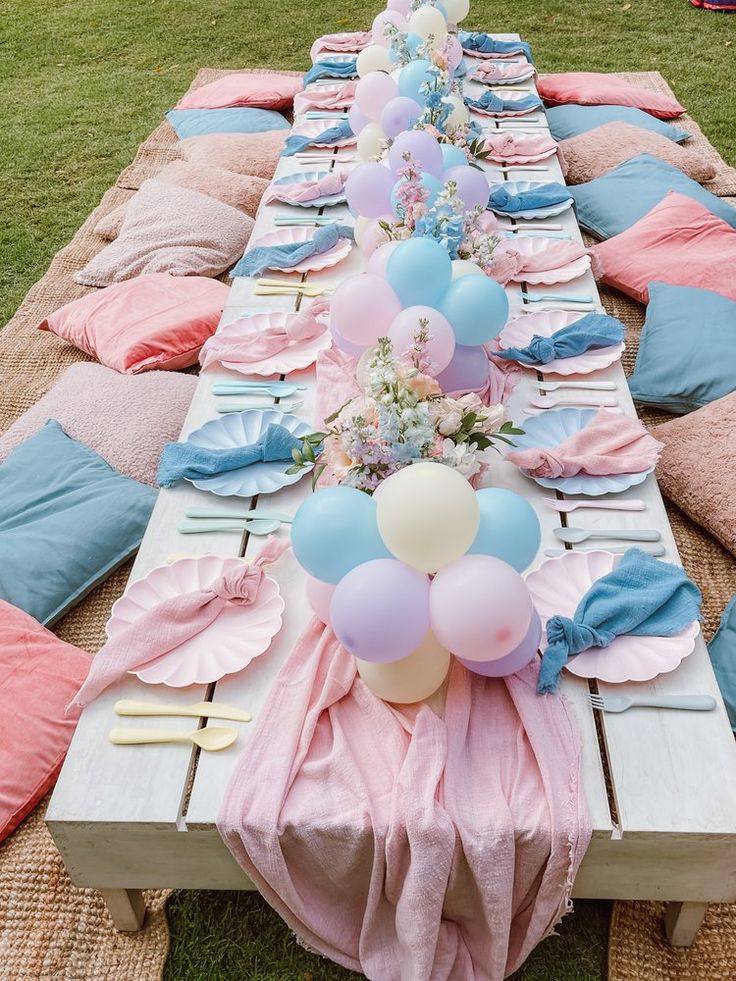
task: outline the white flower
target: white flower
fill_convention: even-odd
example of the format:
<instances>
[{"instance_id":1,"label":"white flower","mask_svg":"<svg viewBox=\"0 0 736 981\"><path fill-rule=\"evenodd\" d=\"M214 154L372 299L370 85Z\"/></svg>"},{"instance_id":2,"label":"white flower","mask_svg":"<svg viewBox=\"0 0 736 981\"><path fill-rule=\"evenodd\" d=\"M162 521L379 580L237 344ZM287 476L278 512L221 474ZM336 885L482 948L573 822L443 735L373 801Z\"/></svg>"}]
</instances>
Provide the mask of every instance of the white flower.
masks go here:
<instances>
[{"instance_id":1,"label":"white flower","mask_svg":"<svg viewBox=\"0 0 736 981\"><path fill-rule=\"evenodd\" d=\"M447 438L442 443L442 463L455 469L468 480L482 470L482 464L478 459L475 453L468 444L455 444L451 439Z\"/></svg>"},{"instance_id":2,"label":"white flower","mask_svg":"<svg viewBox=\"0 0 736 981\"><path fill-rule=\"evenodd\" d=\"M507 416L506 408L502 403L489 406L484 406L482 412L482 431L487 434L497 432L506 420Z\"/></svg>"}]
</instances>

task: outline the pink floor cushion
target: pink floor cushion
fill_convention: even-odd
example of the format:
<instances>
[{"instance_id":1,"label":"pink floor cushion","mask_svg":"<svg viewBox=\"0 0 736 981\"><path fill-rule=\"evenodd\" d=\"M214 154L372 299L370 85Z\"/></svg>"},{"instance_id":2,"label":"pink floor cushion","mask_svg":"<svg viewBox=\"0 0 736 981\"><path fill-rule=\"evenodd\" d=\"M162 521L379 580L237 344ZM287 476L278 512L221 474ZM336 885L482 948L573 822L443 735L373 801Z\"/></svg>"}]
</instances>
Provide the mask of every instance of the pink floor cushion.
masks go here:
<instances>
[{"instance_id":1,"label":"pink floor cushion","mask_svg":"<svg viewBox=\"0 0 736 981\"><path fill-rule=\"evenodd\" d=\"M90 664L90 655L61 640L26 613L0 599L0 748L0 841L9 836L54 784L76 726L79 712L75 710L66 713L65 709L85 678Z\"/></svg>"},{"instance_id":2,"label":"pink floor cushion","mask_svg":"<svg viewBox=\"0 0 736 981\"><path fill-rule=\"evenodd\" d=\"M83 285L104 287L150 273L170 273L176 276L217 276L232 266L243 253L255 222L251 217L205 194L155 178L144 182L140 189L128 203L125 218L118 237L93 257L85 267L74 275L75 281Z\"/></svg>"},{"instance_id":3,"label":"pink floor cushion","mask_svg":"<svg viewBox=\"0 0 736 981\"><path fill-rule=\"evenodd\" d=\"M0 436L0 464L19 445L42 428L50 418L58 420L67 434L95 451L114 469L125 476L155 487L159 459L165 444L178 439L197 384L196 376L182 373L153 371L137 376L123 375L104 366L80 361L66 369L55 385Z\"/></svg>"},{"instance_id":4,"label":"pink floor cushion","mask_svg":"<svg viewBox=\"0 0 736 981\"><path fill-rule=\"evenodd\" d=\"M610 122L563 141L559 145L559 151L567 167L565 176L568 184L581 184L595 179L607 173L625 161L644 153L657 157L678 168L691 178L701 184L713 179L717 171L712 162L704 159L698 149L680 145L664 136L637 126L621 122Z\"/></svg>"},{"instance_id":5,"label":"pink floor cushion","mask_svg":"<svg viewBox=\"0 0 736 981\"><path fill-rule=\"evenodd\" d=\"M175 276L168 273L155 273L134 278L88 294L63 306L41 322L38 328L51 331L115 371L132 374L158 369L174 370L196 364L200 347L215 331L228 296L228 287L218 281L198 276Z\"/></svg>"},{"instance_id":6,"label":"pink floor cushion","mask_svg":"<svg viewBox=\"0 0 736 981\"><path fill-rule=\"evenodd\" d=\"M678 286L689 286L707 289L736 300L736 280L732 272L736 267L736 230L694 199L675 192L669 192L662 201L631 227L606 241L595 246L593 250L601 280L644 303L648 302L648 284L655 281Z\"/></svg>"},{"instance_id":7,"label":"pink floor cushion","mask_svg":"<svg viewBox=\"0 0 736 981\"><path fill-rule=\"evenodd\" d=\"M582 105L619 105L639 108L661 119L671 119L682 115L686 110L676 99L654 91L630 84L623 79L611 74L590 72L572 72L559 74L546 75L537 82L538 93L545 103L552 106L571 103Z\"/></svg>"},{"instance_id":8,"label":"pink floor cushion","mask_svg":"<svg viewBox=\"0 0 736 981\"><path fill-rule=\"evenodd\" d=\"M266 132L246 134L230 134L224 133L193 137L181 141L176 148L184 159L241 174L258 176L270 180L275 172L289 131L274 130Z\"/></svg>"},{"instance_id":9,"label":"pink floor cushion","mask_svg":"<svg viewBox=\"0 0 736 981\"><path fill-rule=\"evenodd\" d=\"M242 73L235 72L189 92L177 103L176 109L210 109L232 107L254 107L272 109L291 109L295 95L303 90L302 77L301 73L285 74L270 71Z\"/></svg>"},{"instance_id":10,"label":"pink floor cushion","mask_svg":"<svg viewBox=\"0 0 736 981\"><path fill-rule=\"evenodd\" d=\"M269 181L260 177L239 174L218 168L176 159L164 167L157 175L157 179L194 190L214 198L255 218L261 198L269 185ZM115 239L121 230L129 202L126 202L108 213L95 227L95 233L108 240Z\"/></svg>"}]
</instances>

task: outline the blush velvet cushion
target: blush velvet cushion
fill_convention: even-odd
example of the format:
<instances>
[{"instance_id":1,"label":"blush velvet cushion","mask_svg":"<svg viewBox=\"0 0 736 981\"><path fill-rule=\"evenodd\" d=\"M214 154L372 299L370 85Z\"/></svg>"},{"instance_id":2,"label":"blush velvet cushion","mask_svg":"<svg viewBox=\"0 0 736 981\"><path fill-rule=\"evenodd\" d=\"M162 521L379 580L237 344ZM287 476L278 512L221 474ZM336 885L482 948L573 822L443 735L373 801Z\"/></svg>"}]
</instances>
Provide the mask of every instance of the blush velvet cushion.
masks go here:
<instances>
[{"instance_id":1,"label":"blush velvet cushion","mask_svg":"<svg viewBox=\"0 0 736 981\"><path fill-rule=\"evenodd\" d=\"M669 193L643 217L629 228L592 249L600 280L643 302L648 302L650 283L655 281L672 285L696 287L714 291L736 301L736 230L689 196L677 193Z\"/></svg>"},{"instance_id":2,"label":"blush velvet cushion","mask_svg":"<svg viewBox=\"0 0 736 981\"><path fill-rule=\"evenodd\" d=\"M212 82L190 91L180 101L175 108L180 110L197 109L210 109L245 106L279 110L291 109L295 95L303 90L302 73L280 73L268 71L259 72L237 72L226 75Z\"/></svg>"},{"instance_id":3,"label":"blush velvet cushion","mask_svg":"<svg viewBox=\"0 0 736 981\"><path fill-rule=\"evenodd\" d=\"M9 835L41 800L54 784L77 723L78 709L66 713L65 708L85 678L91 661L89 655L58 638L26 613L0 599L0 842Z\"/></svg>"},{"instance_id":4,"label":"blush velvet cushion","mask_svg":"<svg viewBox=\"0 0 736 981\"><path fill-rule=\"evenodd\" d=\"M620 105L641 109L660 119L676 118L685 112L685 108L674 98L642 87L632 85L621 78L611 74L590 72L572 72L542 76L537 83L537 90L542 99L549 105L572 103L583 105Z\"/></svg>"},{"instance_id":5,"label":"blush velvet cushion","mask_svg":"<svg viewBox=\"0 0 736 981\"><path fill-rule=\"evenodd\" d=\"M262 133L246 134L215 134L207 136L194 137L181 141L177 147L180 156L186 160L246 175L252 175L271 180L276 170L280 156L285 144L288 132L279 130Z\"/></svg>"},{"instance_id":6,"label":"blush velvet cushion","mask_svg":"<svg viewBox=\"0 0 736 981\"><path fill-rule=\"evenodd\" d=\"M216 280L195 276L173 276L166 272L140 276L90 293L65 305L44 319L38 326L43 330L49 330L115 371L132 374L158 369L175 370L196 364L200 347L215 331L228 296L228 287Z\"/></svg>"}]
</instances>

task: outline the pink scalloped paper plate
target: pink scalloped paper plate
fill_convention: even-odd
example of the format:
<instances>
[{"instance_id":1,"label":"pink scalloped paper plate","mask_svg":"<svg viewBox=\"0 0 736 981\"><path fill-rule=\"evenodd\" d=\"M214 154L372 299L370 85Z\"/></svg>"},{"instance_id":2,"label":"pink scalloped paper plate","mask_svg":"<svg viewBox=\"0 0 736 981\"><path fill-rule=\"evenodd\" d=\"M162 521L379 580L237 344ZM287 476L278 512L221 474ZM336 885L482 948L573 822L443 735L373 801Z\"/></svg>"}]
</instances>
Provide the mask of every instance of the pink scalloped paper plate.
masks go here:
<instances>
[{"instance_id":1,"label":"pink scalloped paper plate","mask_svg":"<svg viewBox=\"0 0 736 981\"><path fill-rule=\"evenodd\" d=\"M574 657L564 667L573 674L583 678L593 678L609 683L621 683L629 681L646 681L673 670L693 651L701 627L696 620L684 630L670 637L624 635L616 638L608 648L593 648ZM563 556L545 561L525 578L535 606L546 630L546 622L554 615L572 617L581 599L595 581L612 571L621 559L621 555L603 551L576 552L570 551Z\"/></svg>"},{"instance_id":2,"label":"pink scalloped paper plate","mask_svg":"<svg viewBox=\"0 0 736 981\"><path fill-rule=\"evenodd\" d=\"M485 161L503 165L525 165L540 162L553 156L557 151L557 147L555 146L544 151L534 154L524 154L506 155L496 154L491 151L489 151ZM512 115L518 115L517 112Z\"/></svg>"},{"instance_id":3,"label":"pink scalloped paper plate","mask_svg":"<svg viewBox=\"0 0 736 981\"><path fill-rule=\"evenodd\" d=\"M269 267L275 271L281 271L287 273L297 273L316 272L336 265L349 255L352 248L353 242L348 238L340 238L335 246L324 252L313 256L292 267L284 268L275 266ZM280 245L305 242L314 236L317 229L310 227L283 227L266 234L253 243L252 247Z\"/></svg>"},{"instance_id":4,"label":"pink scalloped paper plate","mask_svg":"<svg viewBox=\"0 0 736 981\"><path fill-rule=\"evenodd\" d=\"M292 344L282 351L260 361L247 363L222 361L223 366L247 375L270 376L304 369L315 363L320 352L330 347L332 342L331 334L326 325L323 333L306 341ZM281 326L291 313L280 311L264 314L256 314L246 319L248 323L260 331L272 326ZM236 321L221 328L217 336L226 338L230 335L238 335L239 325Z\"/></svg>"},{"instance_id":5,"label":"pink scalloped paper plate","mask_svg":"<svg viewBox=\"0 0 736 981\"><path fill-rule=\"evenodd\" d=\"M317 120L308 120L293 127L291 131L291 135L303 136L313 139L332 127L334 124L329 121ZM323 147L314 147L314 149L329 149L335 147L341 147L351 145L357 143L357 136L353 134Z\"/></svg>"},{"instance_id":6,"label":"pink scalloped paper plate","mask_svg":"<svg viewBox=\"0 0 736 981\"><path fill-rule=\"evenodd\" d=\"M502 349L510 347L524 347L529 343L534 335L550 336L558 330L582 318L587 314L557 310L548 310L521 316L508 322L499 336L499 344ZM590 350L574 357L553 360L539 368L544 374L557 374L562 376L574 374L586 374L609 366L620 359L625 346L623 342L616 345ZM536 366L527 366L536 370Z\"/></svg>"},{"instance_id":7,"label":"pink scalloped paper plate","mask_svg":"<svg viewBox=\"0 0 736 981\"><path fill-rule=\"evenodd\" d=\"M467 79L481 84L496 85L514 84L536 76L536 70L534 66L527 62L519 64L509 64L500 59L495 59L491 66L490 72L480 65L467 75Z\"/></svg>"},{"instance_id":8,"label":"pink scalloped paper plate","mask_svg":"<svg viewBox=\"0 0 736 981\"><path fill-rule=\"evenodd\" d=\"M515 281L527 283L531 285L554 285L558 283L569 282L583 275L591 266L591 259L587 254L565 262L565 256L575 255L570 242L558 239L520 235L504 241L498 248L502 251L516 251L526 258L544 261L545 269L535 272L522 271L511 278Z\"/></svg>"},{"instance_id":9,"label":"pink scalloped paper plate","mask_svg":"<svg viewBox=\"0 0 736 981\"><path fill-rule=\"evenodd\" d=\"M278 582L265 576L256 603L246 608L229 603L220 615L202 632L134 674L144 683L183 687L195 684L207 684L244 669L253 659L266 651L281 628L284 605ZM155 568L144 577L134 582L114 604L106 629L109 638L117 636L145 612L163 600L206 587L222 574L241 565L242 559L206 555L198 558L182 558L168 565Z\"/></svg>"}]
</instances>

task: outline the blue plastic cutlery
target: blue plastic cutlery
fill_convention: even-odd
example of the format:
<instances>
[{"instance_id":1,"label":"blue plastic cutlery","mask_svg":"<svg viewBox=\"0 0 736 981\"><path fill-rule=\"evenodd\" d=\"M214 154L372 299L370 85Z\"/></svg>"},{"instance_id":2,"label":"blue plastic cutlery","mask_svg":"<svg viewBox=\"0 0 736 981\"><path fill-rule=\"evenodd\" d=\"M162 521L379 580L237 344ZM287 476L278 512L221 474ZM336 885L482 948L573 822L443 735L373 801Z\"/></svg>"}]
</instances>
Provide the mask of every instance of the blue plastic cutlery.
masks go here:
<instances>
[{"instance_id":1,"label":"blue plastic cutlery","mask_svg":"<svg viewBox=\"0 0 736 981\"><path fill-rule=\"evenodd\" d=\"M212 393L217 396L225 395L268 394L278 397L291 395L298 391L306 391L306 386L281 381L263 382L234 381L213 384Z\"/></svg>"}]
</instances>

